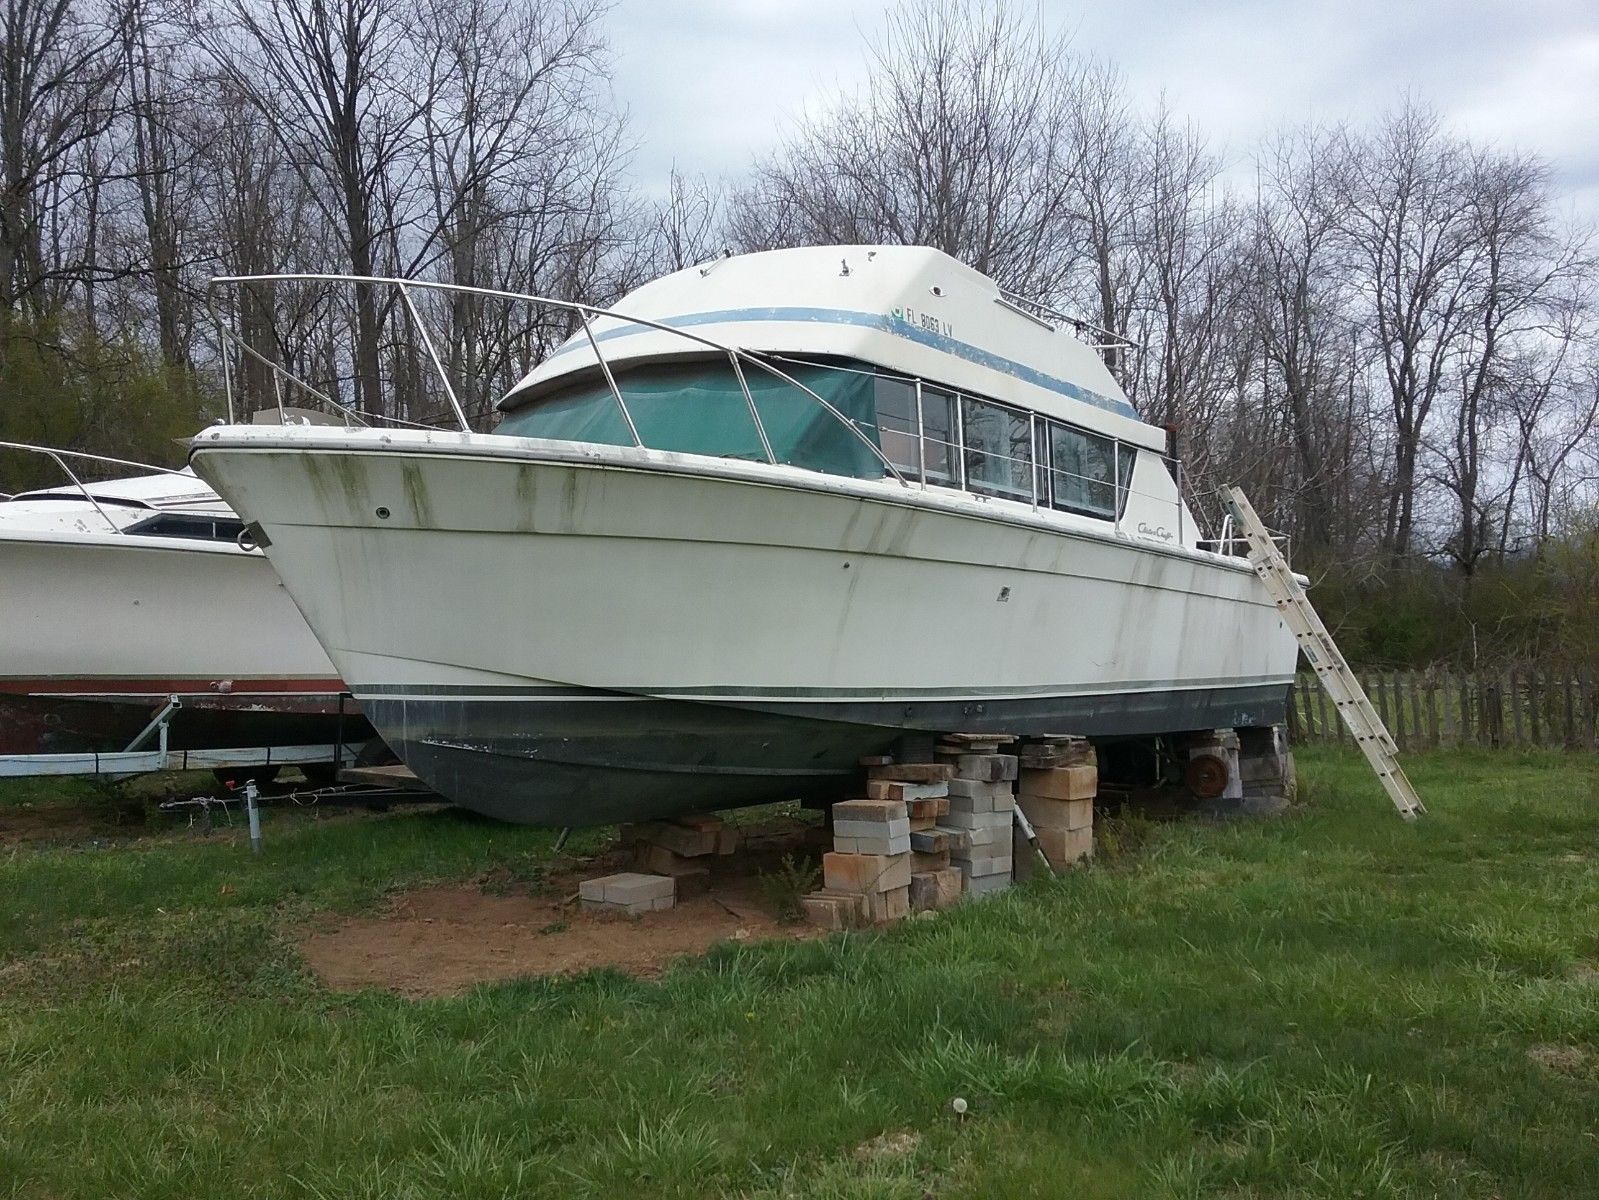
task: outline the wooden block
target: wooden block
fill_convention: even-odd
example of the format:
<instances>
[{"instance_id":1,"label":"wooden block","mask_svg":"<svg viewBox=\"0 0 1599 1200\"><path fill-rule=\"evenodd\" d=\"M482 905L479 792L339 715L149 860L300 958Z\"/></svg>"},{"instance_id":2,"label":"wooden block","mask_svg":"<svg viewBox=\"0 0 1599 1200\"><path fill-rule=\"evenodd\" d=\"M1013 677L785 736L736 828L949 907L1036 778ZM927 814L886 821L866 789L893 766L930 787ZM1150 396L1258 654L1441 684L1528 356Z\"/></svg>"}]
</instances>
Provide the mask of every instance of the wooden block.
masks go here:
<instances>
[{"instance_id":1,"label":"wooden block","mask_svg":"<svg viewBox=\"0 0 1599 1200\"><path fill-rule=\"evenodd\" d=\"M742 841L742 836L739 830L731 826L725 825L717 831L717 839L716 852L718 856L728 856L736 853Z\"/></svg>"},{"instance_id":2,"label":"wooden block","mask_svg":"<svg viewBox=\"0 0 1599 1200\"><path fill-rule=\"evenodd\" d=\"M864 896L867 920L876 925L904 919L910 913L908 881L906 885L879 892L870 893Z\"/></svg>"},{"instance_id":3,"label":"wooden block","mask_svg":"<svg viewBox=\"0 0 1599 1200\"><path fill-rule=\"evenodd\" d=\"M1072 865L1091 858L1093 846L1092 828L1085 827L1071 830L1039 828L1035 829L1041 847L1053 866L1060 868Z\"/></svg>"},{"instance_id":4,"label":"wooden block","mask_svg":"<svg viewBox=\"0 0 1599 1200\"><path fill-rule=\"evenodd\" d=\"M932 798L924 798L911 800L906 803L906 810L908 815L913 821L931 818L935 819L948 811L950 801L948 796Z\"/></svg>"},{"instance_id":5,"label":"wooden block","mask_svg":"<svg viewBox=\"0 0 1599 1200\"><path fill-rule=\"evenodd\" d=\"M926 784L948 782L955 774L954 765L947 763L906 763L868 767L868 779L872 780Z\"/></svg>"},{"instance_id":6,"label":"wooden block","mask_svg":"<svg viewBox=\"0 0 1599 1200\"><path fill-rule=\"evenodd\" d=\"M709 867L702 862L676 854L662 846L649 843L640 843L637 847L637 863L644 871L655 874L669 876L676 882L676 894L680 899L702 894L709 889L710 881Z\"/></svg>"},{"instance_id":7,"label":"wooden block","mask_svg":"<svg viewBox=\"0 0 1599 1200\"><path fill-rule=\"evenodd\" d=\"M884 824L906 819L909 815L904 801L859 799L839 802L832 805L831 812L834 822L868 822Z\"/></svg>"},{"instance_id":8,"label":"wooden block","mask_svg":"<svg viewBox=\"0 0 1599 1200\"><path fill-rule=\"evenodd\" d=\"M1093 799L1061 800L1039 796L1021 795L1017 802L1032 825L1036 828L1067 830L1091 827L1093 820Z\"/></svg>"},{"instance_id":9,"label":"wooden block","mask_svg":"<svg viewBox=\"0 0 1599 1200\"><path fill-rule=\"evenodd\" d=\"M719 829L724 823L721 818L712 814L690 814L673 818L671 822L684 828L701 831Z\"/></svg>"},{"instance_id":10,"label":"wooden block","mask_svg":"<svg viewBox=\"0 0 1599 1200\"><path fill-rule=\"evenodd\" d=\"M1058 768L1022 770L1017 791L1021 795L1068 800L1091 799L1097 794L1098 786L1097 768L1089 766L1074 766Z\"/></svg>"},{"instance_id":11,"label":"wooden block","mask_svg":"<svg viewBox=\"0 0 1599 1200\"><path fill-rule=\"evenodd\" d=\"M639 824L634 829L635 844L646 843L664 848L684 857L694 857L715 854L717 846L717 830L713 828L694 828L673 822L658 821Z\"/></svg>"},{"instance_id":12,"label":"wooden block","mask_svg":"<svg viewBox=\"0 0 1599 1200\"><path fill-rule=\"evenodd\" d=\"M910 803L948 795L948 784L943 782L927 783L910 783L896 780L872 779L867 782L867 798L882 800L898 800Z\"/></svg>"},{"instance_id":13,"label":"wooden block","mask_svg":"<svg viewBox=\"0 0 1599 1200\"><path fill-rule=\"evenodd\" d=\"M939 818L935 815L921 818L913 817L909 819L909 827L911 832L926 831L935 827Z\"/></svg>"},{"instance_id":14,"label":"wooden block","mask_svg":"<svg viewBox=\"0 0 1599 1200\"><path fill-rule=\"evenodd\" d=\"M982 733L951 733L941 735L940 740L953 745L978 743L1010 744L1017 740L1015 735Z\"/></svg>"},{"instance_id":15,"label":"wooden block","mask_svg":"<svg viewBox=\"0 0 1599 1200\"><path fill-rule=\"evenodd\" d=\"M915 911L939 910L950 907L958 901L962 893L963 877L959 868L946 866L938 869L913 873L908 895L911 909Z\"/></svg>"},{"instance_id":16,"label":"wooden block","mask_svg":"<svg viewBox=\"0 0 1599 1200\"><path fill-rule=\"evenodd\" d=\"M878 893L908 886L910 873L910 853L888 855L830 852L823 855L823 870L825 887L830 890L864 893Z\"/></svg>"},{"instance_id":17,"label":"wooden block","mask_svg":"<svg viewBox=\"0 0 1599 1200\"><path fill-rule=\"evenodd\" d=\"M894 760L891 755L870 755L861 757L857 760L860 766L869 768L892 764Z\"/></svg>"},{"instance_id":18,"label":"wooden block","mask_svg":"<svg viewBox=\"0 0 1599 1200\"><path fill-rule=\"evenodd\" d=\"M961 779L982 782L1001 782L1017 779L1018 765L1017 758L1013 755L991 754L962 754L956 761L956 775Z\"/></svg>"},{"instance_id":19,"label":"wooden block","mask_svg":"<svg viewBox=\"0 0 1599 1200\"><path fill-rule=\"evenodd\" d=\"M936 829L928 831L912 831L911 838L913 851L921 853L948 853L951 839L948 830Z\"/></svg>"},{"instance_id":20,"label":"wooden block","mask_svg":"<svg viewBox=\"0 0 1599 1200\"><path fill-rule=\"evenodd\" d=\"M830 930L842 930L857 927L865 921L865 907L864 898L861 894L840 892L823 889L801 897L801 905L807 919L811 923Z\"/></svg>"},{"instance_id":21,"label":"wooden block","mask_svg":"<svg viewBox=\"0 0 1599 1200\"><path fill-rule=\"evenodd\" d=\"M939 870L949 866L951 861L950 851L946 848L940 852L934 853L912 852L912 874Z\"/></svg>"}]
</instances>

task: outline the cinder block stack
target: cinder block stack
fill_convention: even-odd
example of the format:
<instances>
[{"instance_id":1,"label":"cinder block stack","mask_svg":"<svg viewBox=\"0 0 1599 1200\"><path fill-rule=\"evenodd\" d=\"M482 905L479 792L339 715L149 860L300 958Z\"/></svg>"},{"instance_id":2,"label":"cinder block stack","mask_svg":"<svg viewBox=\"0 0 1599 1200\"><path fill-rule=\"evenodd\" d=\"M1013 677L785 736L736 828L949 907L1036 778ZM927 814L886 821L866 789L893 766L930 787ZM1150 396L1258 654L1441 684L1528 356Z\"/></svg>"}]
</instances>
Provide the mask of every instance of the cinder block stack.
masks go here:
<instances>
[{"instance_id":1,"label":"cinder block stack","mask_svg":"<svg viewBox=\"0 0 1599 1200\"><path fill-rule=\"evenodd\" d=\"M1014 800L1013 785L1018 773L1017 756L999 751L1015 739L1005 735L947 735L936 748L936 755L953 768L947 814L940 818L938 832L945 833L953 866L961 872L964 891L976 897L1003 890L1011 884L1013 864L1012 834Z\"/></svg>"},{"instance_id":2,"label":"cinder block stack","mask_svg":"<svg viewBox=\"0 0 1599 1200\"><path fill-rule=\"evenodd\" d=\"M864 923L882 924L904 918L913 910L948 907L960 895L960 874L951 867L947 835L936 824L948 812L951 765L944 763L895 763L882 757L867 760L867 797L833 804L831 811L832 850L823 856L824 888L802 899L809 920L826 928L837 929Z\"/></svg>"},{"instance_id":3,"label":"cinder block stack","mask_svg":"<svg viewBox=\"0 0 1599 1200\"><path fill-rule=\"evenodd\" d=\"M685 898L708 891L710 880L710 864L717 857L734 854L739 844L739 832L714 815L691 815L665 820L622 826L622 840L634 847L635 864L644 872L670 877L675 883L677 897Z\"/></svg>"},{"instance_id":4,"label":"cinder block stack","mask_svg":"<svg viewBox=\"0 0 1599 1200\"><path fill-rule=\"evenodd\" d=\"M1083 861L1091 856L1093 845L1093 802L1098 790L1097 758L1092 744L1081 738L1065 736L1029 742L1019 749L1020 767L1017 802L1035 830L1046 856L1057 869Z\"/></svg>"},{"instance_id":5,"label":"cinder block stack","mask_svg":"<svg viewBox=\"0 0 1599 1200\"><path fill-rule=\"evenodd\" d=\"M579 895L582 908L587 911L638 916L649 912L670 909L675 904L675 889L673 878L660 875L626 872L580 882Z\"/></svg>"}]
</instances>

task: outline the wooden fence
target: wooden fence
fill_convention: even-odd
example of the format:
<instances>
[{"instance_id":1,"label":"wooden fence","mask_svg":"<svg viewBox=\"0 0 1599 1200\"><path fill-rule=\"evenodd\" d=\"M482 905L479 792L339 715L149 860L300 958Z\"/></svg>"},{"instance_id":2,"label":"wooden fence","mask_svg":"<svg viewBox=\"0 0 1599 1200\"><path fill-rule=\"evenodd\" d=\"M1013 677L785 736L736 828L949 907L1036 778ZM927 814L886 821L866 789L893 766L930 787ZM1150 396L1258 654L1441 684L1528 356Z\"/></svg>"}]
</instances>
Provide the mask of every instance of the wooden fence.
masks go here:
<instances>
[{"instance_id":1,"label":"wooden fence","mask_svg":"<svg viewBox=\"0 0 1599 1200\"><path fill-rule=\"evenodd\" d=\"M1496 673L1471 673L1454 671L1392 672L1356 671L1366 692L1401 748L1476 746L1496 748L1543 747L1589 750L1599 747L1599 689L1592 671L1523 669ZM1352 742L1332 702L1313 673L1301 672L1289 694L1289 737L1296 743Z\"/></svg>"}]
</instances>

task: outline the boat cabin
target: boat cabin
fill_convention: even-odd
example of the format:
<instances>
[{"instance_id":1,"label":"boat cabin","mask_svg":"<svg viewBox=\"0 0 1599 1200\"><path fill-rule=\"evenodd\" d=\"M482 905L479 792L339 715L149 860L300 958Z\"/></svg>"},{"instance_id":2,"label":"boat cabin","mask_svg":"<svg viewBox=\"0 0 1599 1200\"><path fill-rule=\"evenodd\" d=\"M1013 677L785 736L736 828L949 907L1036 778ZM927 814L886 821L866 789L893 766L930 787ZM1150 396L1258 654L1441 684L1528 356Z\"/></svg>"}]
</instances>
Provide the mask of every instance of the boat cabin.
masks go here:
<instances>
[{"instance_id":1,"label":"boat cabin","mask_svg":"<svg viewBox=\"0 0 1599 1200\"><path fill-rule=\"evenodd\" d=\"M497 434L604 444L776 463L862 479L889 478L1117 524L1131 520L1131 533L1170 543L1194 541L1162 430L1140 421L1094 346L1078 338L1065 321L1002 292L993 281L940 252L920 247L835 246L782 250L722 259L652 281L617 303L618 317L596 317L504 397ZM722 347L737 347L759 360L734 359Z\"/></svg>"}]
</instances>

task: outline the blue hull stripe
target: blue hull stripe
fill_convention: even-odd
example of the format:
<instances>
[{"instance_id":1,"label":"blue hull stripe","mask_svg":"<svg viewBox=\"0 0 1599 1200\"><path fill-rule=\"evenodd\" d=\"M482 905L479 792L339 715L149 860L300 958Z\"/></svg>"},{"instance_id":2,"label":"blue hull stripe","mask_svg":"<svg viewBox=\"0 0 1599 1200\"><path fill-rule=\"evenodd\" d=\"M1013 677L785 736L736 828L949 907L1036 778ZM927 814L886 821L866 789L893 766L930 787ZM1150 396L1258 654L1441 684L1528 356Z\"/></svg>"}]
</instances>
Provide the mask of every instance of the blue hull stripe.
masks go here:
<instances>
[{"instance_id":1,"label":"blue hull stripe","mask_svg":"<svg viewBox=\"0 0 1599 1200\"><path fill-rule=\"evenodd\" d=\"M903 337L916 343L963 359L969 362L1019 378L1025 382L1129 419L1140 420L1136 411L1126 401L1101 394L962 341L884 315L848 310L806 307L767 307L694 313L660 319L659 323L676 329L725 323L794 322L856 326ZM652 331L646 326L629 325L596 333L597 340L606 341ZM587 347L587 338L570 341L544 361L551 362L565 354Z\"/></svg>"}]
</instances>

